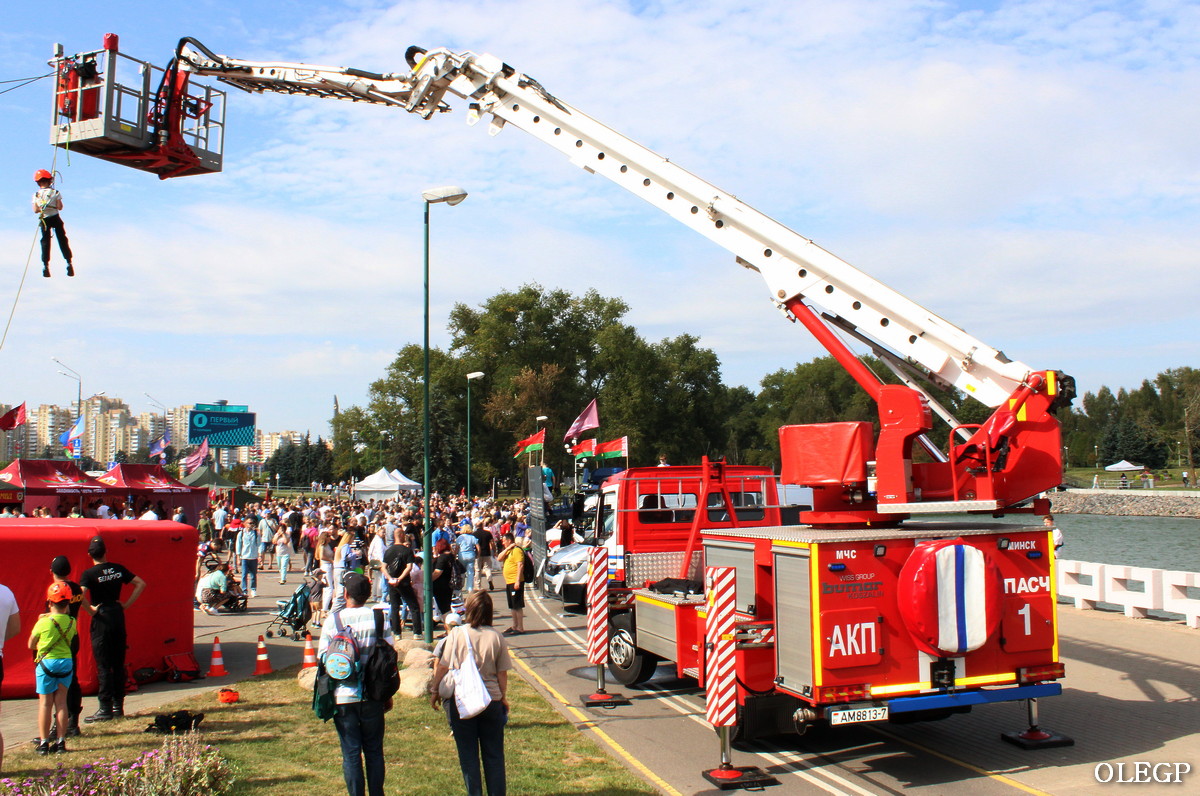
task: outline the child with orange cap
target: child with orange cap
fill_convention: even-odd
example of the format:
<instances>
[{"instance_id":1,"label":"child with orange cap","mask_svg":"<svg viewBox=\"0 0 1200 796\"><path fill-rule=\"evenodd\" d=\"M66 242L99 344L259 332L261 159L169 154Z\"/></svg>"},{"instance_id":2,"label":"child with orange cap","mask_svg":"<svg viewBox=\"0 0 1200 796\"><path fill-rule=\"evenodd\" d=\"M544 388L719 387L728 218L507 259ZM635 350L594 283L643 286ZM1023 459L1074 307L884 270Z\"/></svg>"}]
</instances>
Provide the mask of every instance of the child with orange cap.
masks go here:
<instances>
[{"instance_id":1,"label":"child with orange cap","mask_svg":"<svg viewBox=\"0 0 1200 796\"><path fill-rule=\"evenodd\" d=\"M44 277L50 277L49 265L50 255L50 238L52 230L56 237L61 252L67 263L67 276L71 277L75 276L72 261L72 254L60 213L63 206L61 194L53 188L53 175L45 169L35 171L34 179L39 187L32 198L33 212L39 216L41 233L40 243Z\"/></svg>"},{"instance_id":2,"label":"child with orange cap","mask_svg":"<svg viewBox=\"0 0 1200 796\"><path fill-rule=\"evenodd\" d=\"M66 582L56 581L48 588L47 597L50 610L39 617L30 635L28 648L35 653L36 691L39 695L38 729L39 733L36 750L39 755L66 752L66 735L68 723L67 693L73 672L71 649L72 639L77 635L76 620L69 615L69 608L73 595L70 586ZM49 738L52 713L56 713L57 727L57 739L53 741Z\"/></svg>"}]
</instances>

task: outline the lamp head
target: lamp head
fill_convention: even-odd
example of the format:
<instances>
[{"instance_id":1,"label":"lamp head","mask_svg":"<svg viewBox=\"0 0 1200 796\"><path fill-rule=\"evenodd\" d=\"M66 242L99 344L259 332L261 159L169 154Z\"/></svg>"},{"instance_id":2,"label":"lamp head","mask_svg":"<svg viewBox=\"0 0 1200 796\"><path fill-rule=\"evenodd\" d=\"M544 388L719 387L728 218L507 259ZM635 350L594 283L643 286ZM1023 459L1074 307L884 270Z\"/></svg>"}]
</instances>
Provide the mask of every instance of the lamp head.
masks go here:
<instances>
[{"instance_id":1,"label":"lamp head","mask_svg":"<svg viewBox=\"0 0 1200 796\"><path fill-rule=\"evenodd\" d=\"M480 378L486 375L482 372L476 371L477 372L466 373L466 380L472 380Z\"/></svg>"},{"instance_id":2,"label":"lamp head","mask_svg":"<svg viewBox=\"0 0 1200 796\"><path fill-rule=\"evenodd\" d=\"M438 188L428 189L422 192L422 196L425 201L430 204L439 203L445 203L451 206L461 203L467 196L467 192L457 186L444 186Z\"/></svg>"}]
</instances>

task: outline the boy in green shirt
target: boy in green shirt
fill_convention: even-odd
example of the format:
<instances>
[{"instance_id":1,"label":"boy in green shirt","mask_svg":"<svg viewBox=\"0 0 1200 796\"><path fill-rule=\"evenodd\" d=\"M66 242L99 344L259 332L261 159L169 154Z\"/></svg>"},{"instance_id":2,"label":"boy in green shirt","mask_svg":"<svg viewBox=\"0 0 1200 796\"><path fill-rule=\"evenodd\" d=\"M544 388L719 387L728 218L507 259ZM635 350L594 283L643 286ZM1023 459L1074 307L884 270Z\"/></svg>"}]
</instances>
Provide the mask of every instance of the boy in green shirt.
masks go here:
<instances>
[{"instance_id":1,"label":"boy in green shirt","mask_svg":"<svg viewBox=\"0 0 1200 796\"><path fill-rule=\"evenodd\" d=\"M77 633L76 622L68 613L72 594L68 583L55 581L49 588L47 596L50 612L39 617L29 637L29 649L35 653L36 691L39 695L39 712L38 717L39 739L36 750L39 755L66 752L66 733L68 724L67 705L67 692L74 671L70 644ZM57 716L57 739L53 743L49 737L52 712Z\"/></svg>"}]
</instances>

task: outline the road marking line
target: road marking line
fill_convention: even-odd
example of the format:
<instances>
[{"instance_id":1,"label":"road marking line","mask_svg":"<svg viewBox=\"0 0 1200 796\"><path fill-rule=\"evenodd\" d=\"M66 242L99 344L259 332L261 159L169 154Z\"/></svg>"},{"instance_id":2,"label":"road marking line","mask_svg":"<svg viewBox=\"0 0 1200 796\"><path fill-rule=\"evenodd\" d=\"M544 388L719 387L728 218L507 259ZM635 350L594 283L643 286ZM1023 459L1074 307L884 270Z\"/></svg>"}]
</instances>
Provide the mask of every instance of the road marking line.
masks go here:
<instances>
[{"instance_id":1,"label":"road marking line","mask_svg":"<svg viewBox=\"0 0 1200 796\"><path fill-rule=\"evenodd\" d=\"M684 796L681 792L676 790L623 748L618 742L598 727L594 721L568 702L558 691L539 675L518 655L510 649L510 655L525 673L534 679L570 712L583 727L592 731L604 743L653 784L672 796Z\"/></svg>"},{"instance_id":2,"label":"road marking line","mask_svg":"<svg viewBox=\"0 0 1200 796\"><path fill-rule=\"evenodd\" d=\"M920 750L951 763L958 765L976 773L984 775L996 781L1035 796L1052 796L1048 792L1026 785L1004 775L993 772L935 750L924 745L901 737L874 725L866 725L868 729L897 742Z\"/></svg>"}]
</instances>

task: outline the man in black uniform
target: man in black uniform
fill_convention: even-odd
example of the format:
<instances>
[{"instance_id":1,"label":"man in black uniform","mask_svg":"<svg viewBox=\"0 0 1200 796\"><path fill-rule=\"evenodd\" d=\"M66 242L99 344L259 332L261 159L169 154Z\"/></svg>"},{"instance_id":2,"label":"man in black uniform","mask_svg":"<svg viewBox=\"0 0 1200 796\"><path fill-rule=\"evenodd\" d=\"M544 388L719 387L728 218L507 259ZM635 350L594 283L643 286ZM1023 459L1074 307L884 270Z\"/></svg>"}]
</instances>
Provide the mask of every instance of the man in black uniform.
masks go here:
<instances>
[{"instance_id":1,"label":"man in black uniform","mask_svg":"<svg viewBox=\"0 0 1200 796\"><path fill-rule=\"evenodd\" d=\"M107 550L103 539L97 535L91 541L87 550L95 565L81 574L81 585L89 594L89 601L84 605L92 617L90 629L92 647L98 670L99 688L98 694L99 708L96 713L84 720L89 723L110 720L124 715L126 632L124 611L136 601L147 583L122 565L106 561ZM122 602L119 597L123 584L132 584L133 590L128 600Z\"/></svg>"},{"instance_id":2,"label":"man in black uniform","mask_svg":"<svg viewBox=\"0 0 1200 796\"><path fill-rule=\"evenodd\" d=\"M76 633L72 638L71 645L73 668L72 677L67 694L67 703L68 719L67 736L80 736L79 722L82 711L82 696L78 678L78 668L79 637ZM77 620L83 600L83 590L80 585L68 579L72 568L67 556L59 555L52 560L50 568L54 582L64 582L70 588L71 594L68 611L71 618Z\"/></svg>"},{"instance_id":3,"label":"man in black uniform","mask_svg":"<svg viewBox=\"0 0 1200 796\"><path fill-rule=\"evenodd\" d=\"M415 557L410 547L403 543L394 543L386 549L383 556L384 573L387 578L390 609L389 613L391 629L398 638L402 630L400 615L400 607L403 600L412 619L415 636L420 637L423 633L423 617L419 608L411 577L411 572Z\"/></svg>"}]
</instances>

